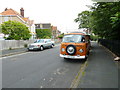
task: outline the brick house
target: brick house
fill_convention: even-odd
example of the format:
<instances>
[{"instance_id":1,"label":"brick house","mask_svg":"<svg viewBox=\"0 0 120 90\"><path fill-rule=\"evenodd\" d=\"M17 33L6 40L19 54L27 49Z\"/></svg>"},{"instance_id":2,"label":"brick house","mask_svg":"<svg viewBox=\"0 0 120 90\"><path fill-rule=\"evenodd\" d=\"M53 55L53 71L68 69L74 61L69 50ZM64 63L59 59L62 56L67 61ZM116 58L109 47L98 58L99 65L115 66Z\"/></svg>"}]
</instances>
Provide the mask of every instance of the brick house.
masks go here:
<instances>
[{"instance_id":1,"label":"brick house","mask_svg":"<svg viewBox=\"0 0 120 90\"><path fill-rule=\"evenodd\" d=\"M20 13L19 13L12 9L11 8L9 9L6 8L1 14L0 12L0 24L2 24L2 23L10 20L13 21L18 21L24 24L28 27L30 31L32 36L31 37L30 39L35 39L36 35L35 27L34 22L34 21L29 19L29 17L24 17L24 9L22 8L20 9Z\"/></svg>"},{"instance_id":2,"label":"brick house","mask_svg":"<svg viewBox=\"0 0 120 90\"><path fill-rule=\"evenodd\" d=\"M51 29L51 23L36 23L35 26L36 29Z\"/></svg>"},{"instance_id":3,"label":"brick house","mask_svg":"<svg viewBox=\"0 0 120 90\"><path fill-rule=\"evenodd\" d=\"M52 32L52 39L54 39L58 37L61 33L57 28L57 26L51 26L51 23L36 23L35 26L36 29L50 29Z\"/></svg>"},{"instance_id":4,"label":"brick house","mask_svg":"<svg viewBox=\"0 0 120 90\"><path fill-rule=\"evenodd\" d=\"M54 39L58 37L61 33L57 28L57 26L52 26L52 38Z\"/></svg>"}]
</instances>

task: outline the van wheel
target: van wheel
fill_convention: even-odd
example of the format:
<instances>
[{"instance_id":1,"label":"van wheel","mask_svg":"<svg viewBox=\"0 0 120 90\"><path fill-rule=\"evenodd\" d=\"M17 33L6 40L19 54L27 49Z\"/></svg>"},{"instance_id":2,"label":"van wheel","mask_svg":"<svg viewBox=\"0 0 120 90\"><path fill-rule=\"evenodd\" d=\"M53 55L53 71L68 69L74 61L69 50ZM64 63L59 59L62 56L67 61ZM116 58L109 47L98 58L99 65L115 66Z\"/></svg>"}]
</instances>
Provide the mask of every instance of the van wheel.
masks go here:
<instances>
[{"instance_id":1,"label":"van wheel","mask_svg":"<svg viewBox=\"0 0 120 90\"><path fill-rule=\"evenodd\" d=\"M43 51L44 47L43 49L43 46L40 46L40 50Z\"/></svg>"}]
</instances>

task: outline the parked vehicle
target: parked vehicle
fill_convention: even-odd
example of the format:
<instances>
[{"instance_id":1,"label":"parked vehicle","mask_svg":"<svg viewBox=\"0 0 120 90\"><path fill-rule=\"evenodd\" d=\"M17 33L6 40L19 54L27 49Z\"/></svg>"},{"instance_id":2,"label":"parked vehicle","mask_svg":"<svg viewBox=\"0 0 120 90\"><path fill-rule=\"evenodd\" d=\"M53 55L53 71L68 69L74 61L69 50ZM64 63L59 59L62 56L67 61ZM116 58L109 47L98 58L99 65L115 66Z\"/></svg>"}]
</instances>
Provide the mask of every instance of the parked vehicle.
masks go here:
<instances>
[{"instance_id":1,"label":"parked vehicle","mask_svg":"<svg viewBox=\"0 0 120 90\"><path fill-rule=\"evenodd\" d=\"M37 40L33 43L29 45L28 46L28 50L41 50L41 51L45 49L46 48L53 48L54 47L54 43L50 40L52 39L39 39Z\"/></svg>"},{"instance_id":2,"label":"parked vehicle","mask_svg":"<svg viewBox=\"0 0 120 90\"><path fill-rule=\"evenodd\" d=\"M60 50L60 57L63 57L64 59L68 58L77 59L84 59L88 56L91 44L90 43L90 36L80 32L72 32L74 33L65 34L62 40Z\"/></svg>"},{"instance_id":3,"label":"parked vehicle","mask_svg":"<svg viewBox=\"0 0 120 90\"><path fill-rule=\"evenodd\" d=\"M2 37L0 37L0 40L6 40Z\"/></svg>"}]
</instances>

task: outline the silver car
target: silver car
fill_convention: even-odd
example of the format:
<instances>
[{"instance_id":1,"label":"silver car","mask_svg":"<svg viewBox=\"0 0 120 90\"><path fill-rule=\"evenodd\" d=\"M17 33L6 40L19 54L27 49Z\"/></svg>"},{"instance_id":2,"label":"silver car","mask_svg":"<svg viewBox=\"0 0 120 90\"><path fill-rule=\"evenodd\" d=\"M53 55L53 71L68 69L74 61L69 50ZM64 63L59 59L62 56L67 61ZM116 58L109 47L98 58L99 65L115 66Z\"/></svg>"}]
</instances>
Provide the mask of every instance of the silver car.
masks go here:
<instances>
[{"instance_id":1,"label":"silver car","mask_svg":"<svg viewBox=\"0 0 120 90\"><path fill-rule=\"evenodd\" d=\"M55 42L51 41L51 39L39 39L37 40L33 43L29 45L28 46L28 50L41 50L41 51L45 49L46 48L53 48L54 47L54 43Z\"/></svg>"}]
</instances>

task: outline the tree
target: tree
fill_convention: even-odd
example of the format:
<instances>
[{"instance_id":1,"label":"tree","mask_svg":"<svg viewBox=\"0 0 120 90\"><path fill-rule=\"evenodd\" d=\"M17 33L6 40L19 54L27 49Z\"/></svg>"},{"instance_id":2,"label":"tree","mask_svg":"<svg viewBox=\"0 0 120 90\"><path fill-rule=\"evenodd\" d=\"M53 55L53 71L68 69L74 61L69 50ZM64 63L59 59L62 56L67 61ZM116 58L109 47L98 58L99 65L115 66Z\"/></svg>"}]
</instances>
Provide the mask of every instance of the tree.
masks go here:
<instances>
[{"instance_id":1,"label":"tree","mask_svg":"<svg viewBox=\"0 0 120 90\"><path fill-rule=\"evenodd\" d=\"M5 33L3 34L8 35L7 39L12 40L12 39L17 40L26 40L30 38L31 36L30 32L27 26L17 21L12 21L8 20L10 21L5 22L2 24L1 25L2 29L2 33Z\"/></svg>"},{"instance_id":2,"label":"tree","mask_svg":"<svg viewBox=\"0 0 120 90\"><path fill-rule=\"evenodd\" d=\"M48 38L46 39L51 38L52 34L51 29L36 29L37 37L38 38Z\"/></svg>"},{"instance_id":3,"label":"tree","mask_svg":"<svg viewBox=\"0 0 120 90\"><path fill-rule=\"evenodd\" d=\"M63 33L59 35L58 38L62 39L64 35L64 33Z\"/></svg>"},{"instance_id":4,"label":"tree","mask_svg":"<svg viewBox=\"0 0 120 90\"><path fill-rule=\"evenodd\" d=\"M90 20L91 12L89 11L84 11L80 13L79 12L78 16L74 21L78 23L79 23L79 29L82 28L90 29Z\"/></svg>"},{"instance_id":5,"label":"tree","mask_svg":"<svg viewBox=\"0 0 120 90\"><path fill-rule=\"evenodd\" d=\"M79 28L88 28L96 35L97 35L102 38L111 39L119 39L120 41L120 11L119 6L120 8L120 2L98 2L94 4L95 5L90 7L91 11L83 11L82 13L78 14L78 18L74 19L76 20L74 21L79 23Z\"/></svg>"},{"instance_id":6,"label":"tree","mask_svg":"<svg viewBox=\"0 0 120 90\"><path fill-rule=\"evenodd\" d=\"M118 16L120 11L119 12L120 2L98 2L100 3L96 3L92 9L93 10L92 15L95 21L96 22L92 22L92 27L94 24L94 28L93 26L92 28L94 32L95 33L103 38L110 39L120 39L119 33L120 35L120 30L118 30L119 24L118 22L120 22L120 20Z\"/></svg>"}]
</instances>

